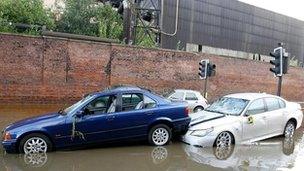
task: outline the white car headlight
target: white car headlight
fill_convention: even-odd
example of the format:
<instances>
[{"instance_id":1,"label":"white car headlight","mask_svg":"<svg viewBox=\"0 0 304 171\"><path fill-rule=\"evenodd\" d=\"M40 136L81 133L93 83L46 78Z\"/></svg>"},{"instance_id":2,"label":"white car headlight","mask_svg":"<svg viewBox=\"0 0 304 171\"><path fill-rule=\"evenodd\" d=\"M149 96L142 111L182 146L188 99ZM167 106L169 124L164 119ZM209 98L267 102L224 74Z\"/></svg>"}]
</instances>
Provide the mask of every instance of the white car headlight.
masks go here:
<instances>
[{"instance_id":1,"label":"white car headlight","mask_svg":"<svg viewBox=\"0 0 304 171\"><path fill-rule=\"evenodd\" d=\"M195 130L191 133L189 134L193 136L203 137L207 135L215 129L212 127L211 128L205 129Z\"/></svg>"}]
</instances>

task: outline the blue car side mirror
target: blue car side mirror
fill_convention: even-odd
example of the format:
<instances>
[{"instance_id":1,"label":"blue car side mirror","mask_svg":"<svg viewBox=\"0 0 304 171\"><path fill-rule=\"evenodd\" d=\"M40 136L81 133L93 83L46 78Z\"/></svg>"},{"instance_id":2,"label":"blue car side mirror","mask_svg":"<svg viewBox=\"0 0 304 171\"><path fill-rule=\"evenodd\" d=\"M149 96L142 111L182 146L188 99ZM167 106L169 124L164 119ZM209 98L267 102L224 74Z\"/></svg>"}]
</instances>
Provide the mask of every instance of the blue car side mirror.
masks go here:
<instances>
[{"instance_id":1,"label":"blue car side mirror","mask_svg":"<svg viewBox=\"0 0 304 171\"><path fill-rule=\"evenodd\" d=\"M84 111L82 110L80 110L76 112L75 116L79 118L80 118L84 115Z\"/></svg>"}]
</instances>

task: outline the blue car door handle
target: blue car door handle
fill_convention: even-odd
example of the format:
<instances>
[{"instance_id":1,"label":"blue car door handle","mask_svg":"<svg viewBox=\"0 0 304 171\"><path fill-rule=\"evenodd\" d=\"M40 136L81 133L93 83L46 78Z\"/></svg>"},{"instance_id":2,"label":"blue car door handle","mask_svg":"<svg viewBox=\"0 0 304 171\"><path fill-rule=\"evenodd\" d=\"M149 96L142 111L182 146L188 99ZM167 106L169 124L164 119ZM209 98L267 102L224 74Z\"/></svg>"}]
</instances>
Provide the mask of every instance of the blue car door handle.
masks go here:
<instances>
[{"instance_id":1,"label":"blue car door handle","mask_svg":"<svg viewBox=\"0 0 304 171\"><path fill-rule=\"evenodd\" d=\"M115 115L111 115L106 118L108 119L106 120L111 121L115 119Z\"/></svg>"},{"instance_id":2,"label":"blue car door handle","mask_svg":"<svg viewBox=\"0 0 304 171\"><path fill-rule=\"evenodd\" d=\"M151 115L155 112L151 111L149 111L144 113L147 115Z\"/></svg>"}]
</instances>

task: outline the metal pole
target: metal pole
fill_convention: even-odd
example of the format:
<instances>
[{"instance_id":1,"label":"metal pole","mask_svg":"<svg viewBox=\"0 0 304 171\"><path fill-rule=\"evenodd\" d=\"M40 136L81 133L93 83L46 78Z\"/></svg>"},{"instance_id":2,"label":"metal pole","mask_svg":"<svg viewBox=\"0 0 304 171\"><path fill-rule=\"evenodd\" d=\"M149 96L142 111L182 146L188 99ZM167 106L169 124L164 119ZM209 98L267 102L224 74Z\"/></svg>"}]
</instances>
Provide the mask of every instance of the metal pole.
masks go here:
<instances>
[{"instance_id":1,"label":"metal pole","mask_svg":"<svg viewBox=\"0 0 304 171\"><path fill-rule=\"evenodd\" d=\"M136 31L137 23L138 11L137 7L138 9L138 1L140 0L134 0L134 4L135 8L133 9L135 13L136 14L132 13L133 17L132 19L133 23L132 32L132 45L135 45L136 43Z\"/></svg>"},{"instance_id":2,"label":"metal pole","mask_svg":"<svg viewBox=\"0 0 304 171\"><path fill-rule=\"evenodd\" d=\"M282 82L282 76L279 76L278 85L277 96L281 96L281 92Z\"/></svg>"},{"instance_id":3,"label":"metal pole","mask_svg":"<svg viewBox=\"0 0 304 171\"><path fill-rule=\"evenodd\" d=\"M206 76L204 88L204 97L206 100L207 96L207 86L208 76Z\"/></svg>"},{"instance_id":4,"label":"metal pole","mask_svg":"<svg viewBox=\"0 0 304 171\"><path fill-rule=\"evenodd\" d=\"M123 20L123 29L125 42L126 44L130 44L132 28L131 30L131 20L132 16L131 18L132 13L130 7L130 6L125 7L124 5Z\"/></svg>"}]
</instances>

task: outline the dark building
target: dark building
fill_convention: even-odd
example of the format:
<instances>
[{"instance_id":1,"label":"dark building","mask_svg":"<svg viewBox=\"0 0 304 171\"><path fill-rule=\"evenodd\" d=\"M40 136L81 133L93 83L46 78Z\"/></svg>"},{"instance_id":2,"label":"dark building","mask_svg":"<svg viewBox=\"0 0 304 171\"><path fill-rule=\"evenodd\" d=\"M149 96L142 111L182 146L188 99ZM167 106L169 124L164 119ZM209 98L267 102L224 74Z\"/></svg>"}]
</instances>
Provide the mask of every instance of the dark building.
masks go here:
<instances>
[{"instance_id":1,"label":"dark building","mask_svg":"<svg viewBox=\"0 0 304 171\"><path fill-rule=\"evenodd\" d=\"M161 41L161 46L164 48L175 49L179 46L186 48L187 43L199 45L199 47L204 46L235 50L264 55L268 55L271 50L276 47L278 42L284 42L285 46L291 57L296 57L300 62L304 62L304 21L299 20L273 12L235 0L179 0L178 28L175 36L170 36L162 34ZM174 33L175 29L176 15L176 7L178 0L164 0L162 14L162 31L170 33Z\"/></svg>"}]
</instances>

